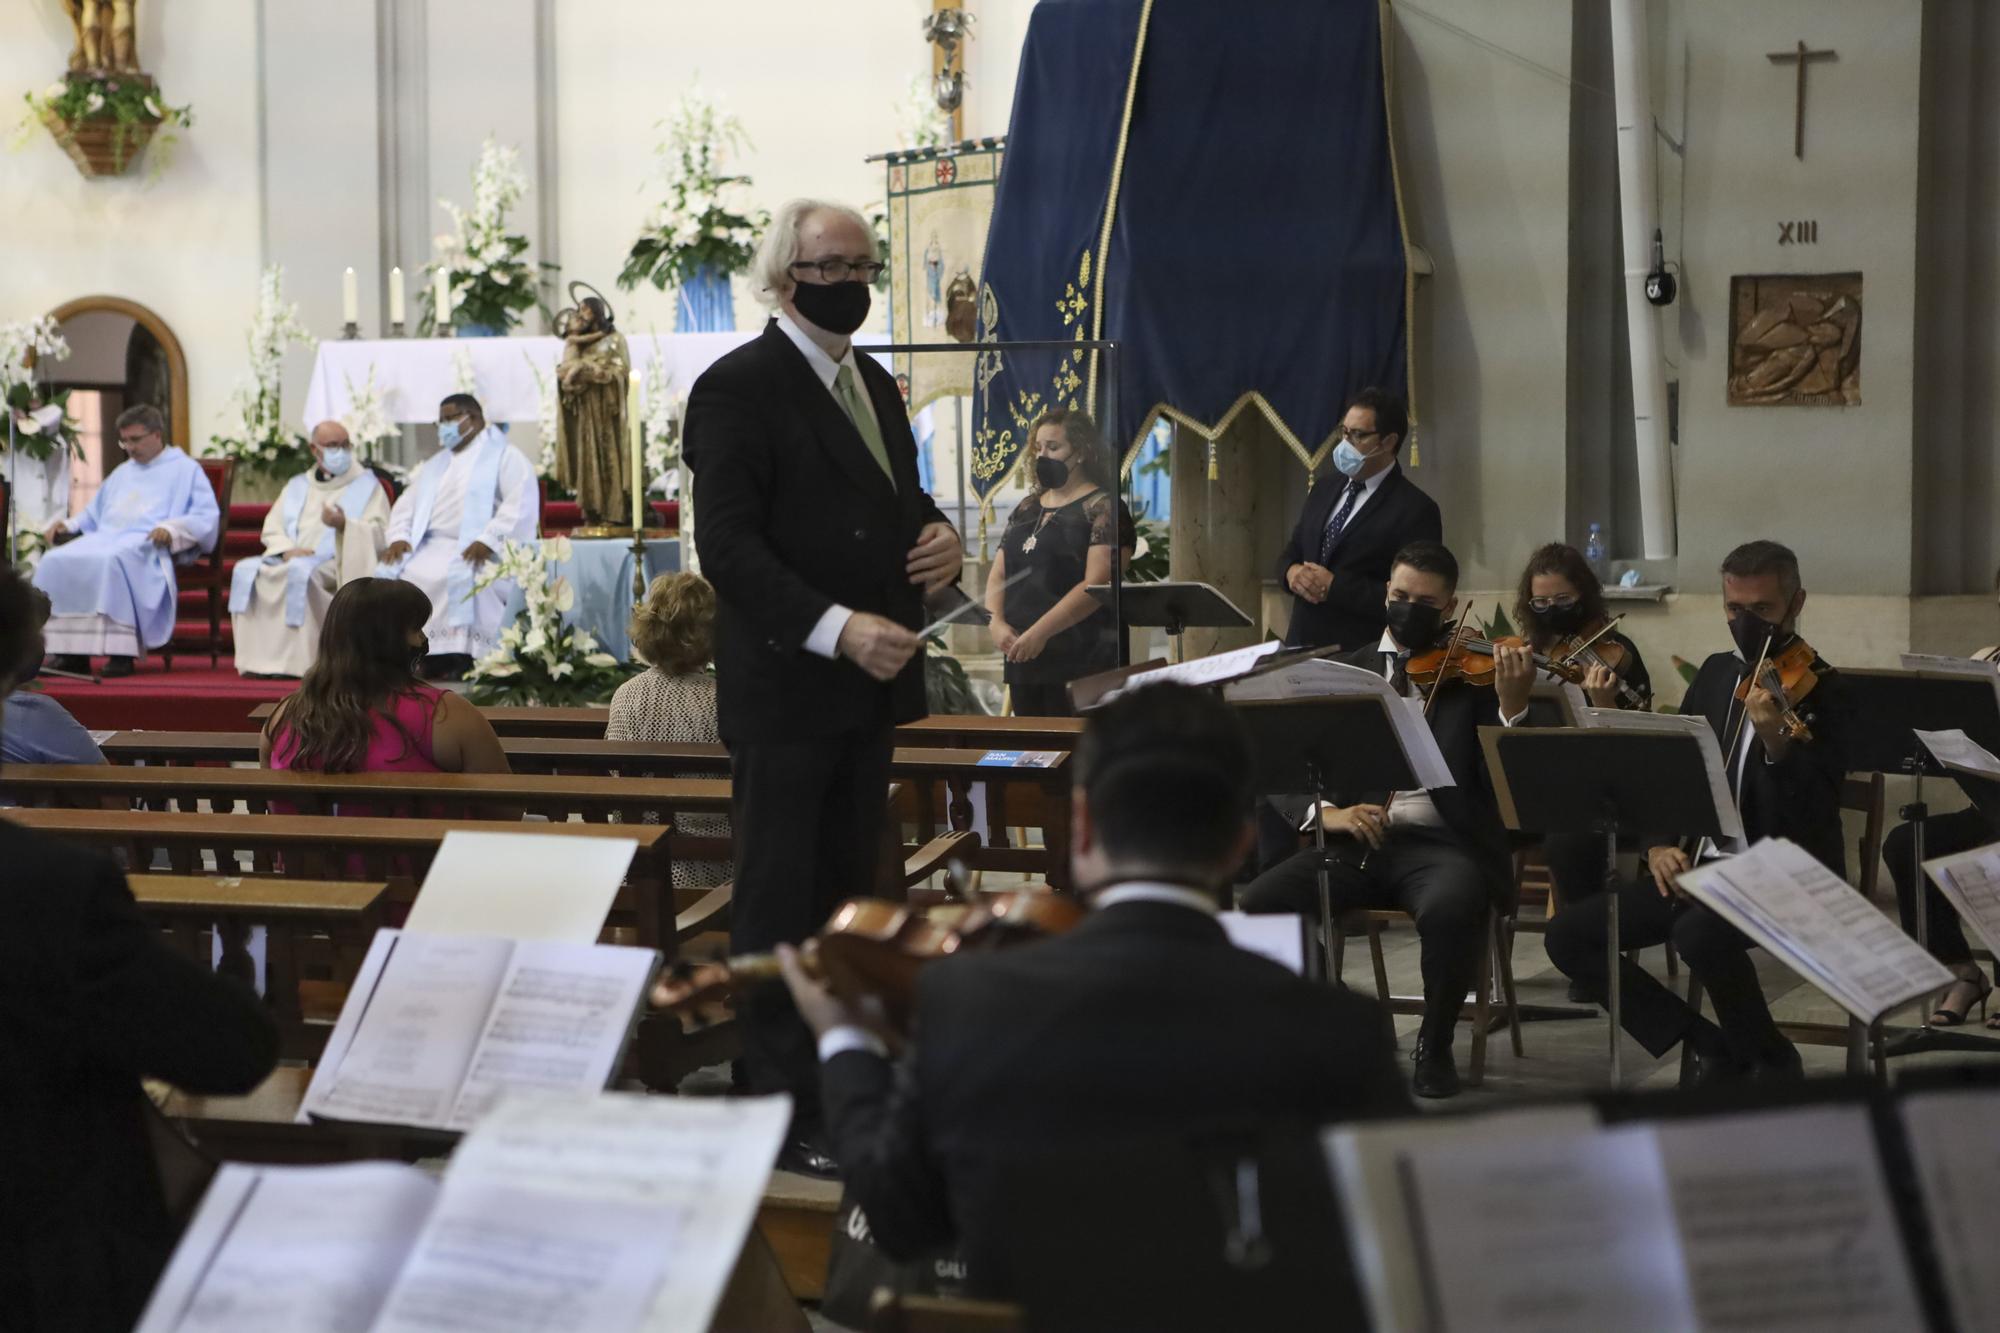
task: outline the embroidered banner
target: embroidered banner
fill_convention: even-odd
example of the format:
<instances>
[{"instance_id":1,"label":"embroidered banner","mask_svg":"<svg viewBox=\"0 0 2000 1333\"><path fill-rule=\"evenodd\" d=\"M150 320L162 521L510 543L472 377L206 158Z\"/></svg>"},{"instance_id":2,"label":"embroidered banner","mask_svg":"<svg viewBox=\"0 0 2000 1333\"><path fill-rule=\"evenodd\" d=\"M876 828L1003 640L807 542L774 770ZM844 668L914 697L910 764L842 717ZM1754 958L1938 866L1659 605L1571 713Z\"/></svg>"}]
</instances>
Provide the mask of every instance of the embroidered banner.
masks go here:
<instances>
[{"instance_id":1,"label":"embroidered banner","mask_svg":"<svg viewBox=\"0 0 2000 1333\"><path fill-rule=\"evenodd\" d=\"M890 241L892 336L896 342L950 346L970 345L975 339L978 291L1003 149L997 140L983 140L975 147L952 153L925 150L891 155L887 169L887 217ZM894 368L912 416L939 397L972 393L974 356L897 354Z\"/></svg>"}]
</instances>

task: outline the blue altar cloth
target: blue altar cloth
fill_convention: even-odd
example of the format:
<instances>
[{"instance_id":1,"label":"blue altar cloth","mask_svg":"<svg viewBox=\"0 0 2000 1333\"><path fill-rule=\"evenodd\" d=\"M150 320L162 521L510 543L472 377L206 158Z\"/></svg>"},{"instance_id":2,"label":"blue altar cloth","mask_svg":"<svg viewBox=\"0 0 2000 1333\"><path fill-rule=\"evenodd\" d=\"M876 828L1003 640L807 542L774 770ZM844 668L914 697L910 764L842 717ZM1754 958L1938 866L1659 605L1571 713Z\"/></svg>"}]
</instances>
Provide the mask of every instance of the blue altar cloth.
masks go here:
<instances>
[{"instance_id":1,"label":"blue altar cloth","mask_svg":"<svg viewBox=\"0 0 2000 1333\"><path fill-rule=\"evenodd\" d=\"M571 561L549 563L550 577L565 577L575 589L575 604L563 618L566 625L588 631L598 640L604 651L625 662L632 659L627 628L633 604L632 591L633 558L629 538L571 538ZM664 538L645 541L645 566L647 582L660 574L678 572L681 567L679 538ZM517 588L510 596L501 624L512 624L525 608L525 597Z\"/></svg>"}]
</instances>

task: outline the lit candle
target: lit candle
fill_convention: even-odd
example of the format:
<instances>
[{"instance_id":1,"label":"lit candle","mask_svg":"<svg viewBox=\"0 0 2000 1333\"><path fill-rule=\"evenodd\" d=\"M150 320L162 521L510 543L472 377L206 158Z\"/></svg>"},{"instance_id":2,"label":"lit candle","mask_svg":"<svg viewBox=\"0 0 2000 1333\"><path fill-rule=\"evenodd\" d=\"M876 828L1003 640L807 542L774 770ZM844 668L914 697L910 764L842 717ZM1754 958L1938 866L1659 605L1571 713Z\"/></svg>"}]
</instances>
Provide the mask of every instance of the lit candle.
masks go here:
<instances>
[{"instance_id":1,"label":"lit candle","mask_svg":"<svg viewBox=\"0 0 2000 1333\"><path fill-rule=\"evenodd\" d=\"M388 291L389 319L392 325L401 325L405 319L405 295L403 270L399 267L393 267L390 274Z\"/></svg>"},{"instance_id":2,"label":"lit candle","mask_svg":"<svg viewBox=\"0 0 2000 1333\"><path fill-rule=\"evenodd\" d=\"M639 375L630 375L627 410L631 452L632 484L632 525L636 533L643 531L645 478L644 467L643 431L641 421L641 388Z\"/></svg>"},{"instance_id":3,"label":"lit candle","mask_svg":"<svg viewBox=\"0 0 2000 1333\"><path fill-rule=\"evenodd\" d=\"M434 293L434 317L435 331L440 337L451 325L452 302L450 272L447 267L440 266L435 274Z\"/></svg>"},{"instance_id":4,"label":"lit candle","mask_svg":"<svg viewBox=\"0 0 2000 1333\"><path fill-rule=\"evenodd\" d=\"M349 265L344 271L342 278L342 306L344 323L352 325L358 323L358 283L355 269Z\"/></svg>"}]
</instances>

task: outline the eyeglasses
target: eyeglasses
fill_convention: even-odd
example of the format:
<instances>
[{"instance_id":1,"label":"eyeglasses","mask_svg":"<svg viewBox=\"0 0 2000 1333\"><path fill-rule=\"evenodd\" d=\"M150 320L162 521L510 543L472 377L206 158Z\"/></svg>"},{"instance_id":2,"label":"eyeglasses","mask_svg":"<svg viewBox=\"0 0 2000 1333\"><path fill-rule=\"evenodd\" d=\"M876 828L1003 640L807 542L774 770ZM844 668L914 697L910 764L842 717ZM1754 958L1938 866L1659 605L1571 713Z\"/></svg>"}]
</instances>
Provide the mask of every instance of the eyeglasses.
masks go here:
<instances>
[{"instance_id":1,"label":"eyeglasses","mask_svg":"<svg viewBox=\"0 0 2000 1333\"><path fill-rule=\"evenodd\" d=\"M1567 610L1577 606L1581 599L1574 594L1556 597L1529 597L1528 605L1535 611L1542 612L1554 609Z\"/></svg>"},{"instance_id":2,"label":"eyeglasses","mask_svg":"<svg viewBox=\"0 0 2000 1333\"><path fill-rule=\"evenodd\" d=\"M1369 439L1380 436L1381 432L1373 430L1359 430L1343 426L1341 431L1342 437L1351 443L1359 444Z\"/></svg>"},{"instance_id":3,"label":"eyeglasses","mask_svg":"<svg viewBox=\"0 0 2000 1333\"><path fill-rule=\"evenodd\" d=\"M885 264L875 261L852 262L838 258L829 258L816 261L796 261L788 266L791 270L814 269L826 283L839 283L855 278L872 284L884 270Z\"/></svg>"},{"instance_id":4,"label":"eyeglasses","mask_svg":"<svg viewBox=\"0 0 2000 1333\"><path fill-rule=\"evenodd\" d=\"M152 436L153 432L149 431L141 431L136 434L120 434L119 439L121 444L128 446L135 445Z\"/></svg>"}]
</instances>

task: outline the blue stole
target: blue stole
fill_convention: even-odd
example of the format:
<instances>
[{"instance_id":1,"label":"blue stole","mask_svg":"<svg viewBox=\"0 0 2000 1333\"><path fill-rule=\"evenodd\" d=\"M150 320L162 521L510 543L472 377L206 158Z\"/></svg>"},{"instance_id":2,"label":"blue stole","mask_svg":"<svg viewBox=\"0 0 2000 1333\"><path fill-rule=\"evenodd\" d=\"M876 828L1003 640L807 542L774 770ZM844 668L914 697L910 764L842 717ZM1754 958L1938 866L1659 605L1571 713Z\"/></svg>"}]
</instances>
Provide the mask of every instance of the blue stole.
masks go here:
<instances>
[{"instance_id":1,"label":"blue stole","mask_svg":"<svg viewBox=\"0 0 2000 1333\"><path fill-rule=\"evenodd\" d=\"M296 629L304 624L307 588L313 573L336 553L338 533L327 525L312 556L287 561L284 555L267 555L257 562L239 561L233 570L229 610L237 616L246 612L253 601L257 570L264 566L284 564L286 569L285 625ZM278 500L283 531L296 548L303 509L310 491L308 474L301 473L290 480ZM339 493L336 503L349 520L359 520L379 482L366 468L357 468L360 474Z\"/></svg>"},{"instance_id":2,"label":"blue stole","mask_svg":"<svg viewBox=\"0 0 2000 1333\"><path fill-rule=\"evenodd\" d=\"M498 474L505 451L511 447L506 436L489 425L485 430L490 438L478 446L480 450L467 483L455 551L447 579L447 624L459 628L473 624L472 586L475 570L461 555L465 547L480 536L491 520L497 497ZM412 555L421 546L427 535L438 489L452 459L451 451L439 451L419 472L410 540ZM388 577L399 577L402 569L398 565Z\"/></svg>"}]
</instances>

